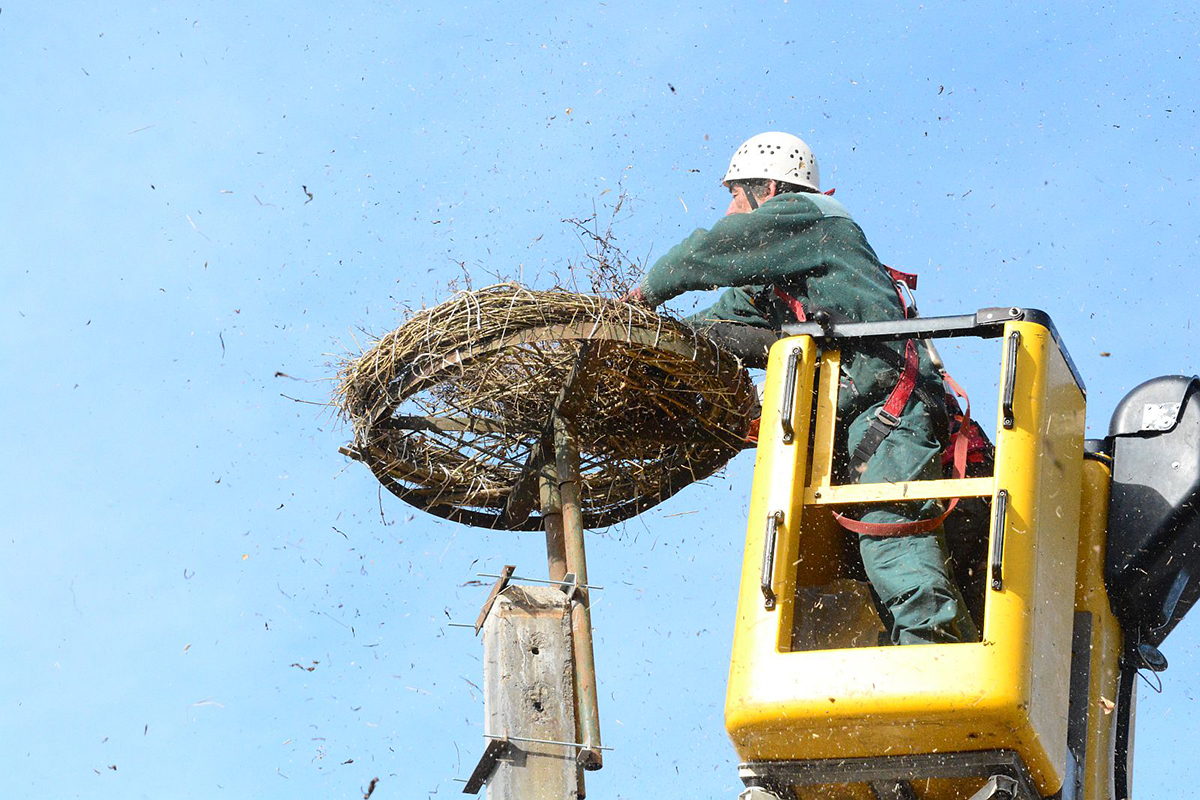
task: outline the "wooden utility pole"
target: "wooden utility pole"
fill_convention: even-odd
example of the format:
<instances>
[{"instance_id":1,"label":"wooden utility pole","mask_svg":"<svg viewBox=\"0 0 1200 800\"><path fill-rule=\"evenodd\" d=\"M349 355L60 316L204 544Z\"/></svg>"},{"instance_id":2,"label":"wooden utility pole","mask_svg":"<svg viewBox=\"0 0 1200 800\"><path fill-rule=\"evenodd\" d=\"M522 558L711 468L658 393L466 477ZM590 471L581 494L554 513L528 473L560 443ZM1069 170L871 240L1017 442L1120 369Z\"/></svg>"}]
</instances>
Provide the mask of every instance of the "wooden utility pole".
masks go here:
<instances>
[{"instance_id":1,"label":"wooden utility pole","mask_svg":"<svg viewBox=\"0 0 1200 800\"><path fill-rule=\"evenodd\" d=\"M578 794L578 775L573 682L570 600L559 588L509 585L496 599L483 626L484 670L485 730L494 743L507 739L507 745L497 754L495 765L487 781L487 800L574 800Z\"/></svg>"}]
</instances>

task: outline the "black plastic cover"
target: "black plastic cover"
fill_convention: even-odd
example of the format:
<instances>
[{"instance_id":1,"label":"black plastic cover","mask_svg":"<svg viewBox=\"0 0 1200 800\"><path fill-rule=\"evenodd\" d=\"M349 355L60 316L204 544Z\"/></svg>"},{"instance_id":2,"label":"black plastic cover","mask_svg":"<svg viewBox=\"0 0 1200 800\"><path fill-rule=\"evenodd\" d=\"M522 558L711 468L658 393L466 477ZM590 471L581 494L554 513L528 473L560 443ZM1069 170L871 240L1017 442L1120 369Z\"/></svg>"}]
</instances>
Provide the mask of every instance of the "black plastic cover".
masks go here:
<instances>
[{"instance_id":1,"label":"black plastic cover","mask_svg":"<svg viewBox=\"0 0 1200 800\"><path fill-rule=\"evenodd\" d=\"M1150 380L1133 389L1119 404L1111 419L1109 441L1114 466L1109 509L1105 579L1112 607L1128 633L1137 631L1137 641L1158 645L1200 597L1200 377L1166 376Z\"/></svg>"}]
</instances>

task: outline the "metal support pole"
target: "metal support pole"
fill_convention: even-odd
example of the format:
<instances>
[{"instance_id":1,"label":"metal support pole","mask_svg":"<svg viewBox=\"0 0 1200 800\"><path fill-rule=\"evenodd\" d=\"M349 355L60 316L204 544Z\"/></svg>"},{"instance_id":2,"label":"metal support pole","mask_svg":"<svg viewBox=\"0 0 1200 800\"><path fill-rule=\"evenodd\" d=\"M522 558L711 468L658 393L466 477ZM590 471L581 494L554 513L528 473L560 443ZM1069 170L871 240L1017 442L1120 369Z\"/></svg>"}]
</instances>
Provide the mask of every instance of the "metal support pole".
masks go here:
<instances>
[{"instance_id":1,"label":"metal support pole","mask_svg":"<svg viewBox=\"0 0 1200 800\"><path fill-rule=\"evenodd\" d=\"M556 462L551 458L542 463L539 469L539 484L540 506L545 531L549 576L551 581L562 581L567 573L565 543L563 529L563 519Z\"/></svg>"},{"instance_id":2,"label":"metal support pole","mask_svg":"<svg viewBox=\"0 0 1200 800\"><path fill-rule=\"evenodd\" d=\"M576 716L581 736L579 740L584 746L578 754L578 761L586 770L597 770L603 766L599 720L589 596L587 589L581 587L572 595L571 620L575 669ZM578 447L566 422L557 415L554 420L554 446L561 499L562 524L565 543L566 569L574 574L578 584L588 583L584 544L584 533L580 495L579 456Z\"/></svg>"}]
</instances>

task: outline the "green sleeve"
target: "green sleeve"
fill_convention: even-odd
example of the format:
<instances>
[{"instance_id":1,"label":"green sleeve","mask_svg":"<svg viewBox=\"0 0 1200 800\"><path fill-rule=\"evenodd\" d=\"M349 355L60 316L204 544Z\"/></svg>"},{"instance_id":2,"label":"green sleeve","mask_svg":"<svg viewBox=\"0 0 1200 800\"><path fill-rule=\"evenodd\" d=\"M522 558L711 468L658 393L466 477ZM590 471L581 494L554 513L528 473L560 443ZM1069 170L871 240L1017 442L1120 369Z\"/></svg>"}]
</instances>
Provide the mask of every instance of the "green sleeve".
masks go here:
<instances>
[{"instance_id":1,"label":"green sleeve","mask_svg":"<svg viewBox=\"0 0 1200 800\"><path fill-rule=\"evenodd\" d=\"M815 253L820 249L819 214L802 221L792 218L786 226L781 226L779 218L761 209L751 213L731 215L720 220L709 230L699 229L659 259L646 274L641 286L644 297L653 305L661 304L686 291L756 284L769 284L788 277L795 278L798 271L797 253L806 250Z\"/></svg>"},{"instance_id":2,"label":"green sleeve","mask_svg":"<svg viewBox=\"0 0 1200 800\"><path fill-rule=\"evenodd\" d=\"M761 293L762 287L756 286L733 287L722 293L714 304L708 308L694 313L684 320L694 327L701 327L710 322L734 322L759 327L770 327L770 322L764 311L758 308L753 299L754 295Z\"/></svg>"}]
</instances>

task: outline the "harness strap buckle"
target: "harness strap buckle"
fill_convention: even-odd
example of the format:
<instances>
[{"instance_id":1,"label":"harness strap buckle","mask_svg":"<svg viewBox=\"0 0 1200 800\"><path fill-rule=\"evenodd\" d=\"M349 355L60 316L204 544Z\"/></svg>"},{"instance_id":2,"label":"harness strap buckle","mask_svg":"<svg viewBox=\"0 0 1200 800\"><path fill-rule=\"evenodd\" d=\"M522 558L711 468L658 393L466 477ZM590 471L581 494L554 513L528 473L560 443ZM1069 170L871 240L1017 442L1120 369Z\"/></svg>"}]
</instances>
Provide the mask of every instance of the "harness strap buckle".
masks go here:
<instances>
[{"instance_id":1,"label":"harness strap buckle","mask_svg":"<svg viewBox=\"0 0 1200 800\"><path fill-rule=\"evenodd\" d=\"M884 407L880 407L875 413L876 419L889 428L895 429L900 423L899 417L891 413Z\"/></svg>"}]
</instances>

